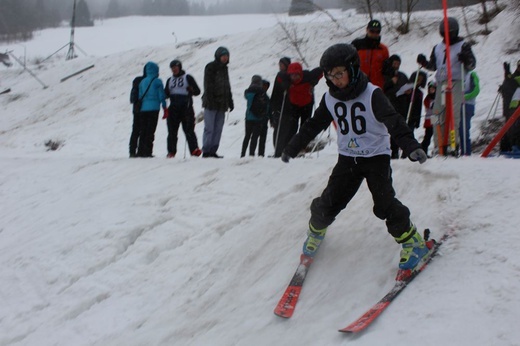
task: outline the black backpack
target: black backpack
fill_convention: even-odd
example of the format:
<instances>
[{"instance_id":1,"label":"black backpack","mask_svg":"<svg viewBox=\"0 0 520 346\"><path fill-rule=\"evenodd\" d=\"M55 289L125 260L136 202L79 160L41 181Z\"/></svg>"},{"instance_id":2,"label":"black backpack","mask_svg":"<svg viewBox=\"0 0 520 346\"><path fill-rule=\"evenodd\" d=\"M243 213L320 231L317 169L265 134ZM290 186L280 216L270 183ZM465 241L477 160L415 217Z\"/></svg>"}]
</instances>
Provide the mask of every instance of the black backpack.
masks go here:
<instances>
[{"instance_id":1,"label":"black backpack","mask_svg":"<svg viewBox=\"0 0 520 346\"><path fill-rule=\"evenodd\" d=\"M139 86L140 82L144 79L144 76L135 77L132 83L132 87L130 97L130 103L133 104L133 112L136 113L140 111L141 107L141 103L139 99Z\"/></svg>"},{"instance_id":2,"label":"black backpack","mask_svg":"<svg viewBox=\"0 0 520 346\"><path fill-rule=\"evenodd\" d=\"M262 93L258 93L254 96L250 109L251 113L255 116L260 119L264 119L267 116L268 100L267 96L265 92L260 92Z\"/></svg>"}]
</instances>

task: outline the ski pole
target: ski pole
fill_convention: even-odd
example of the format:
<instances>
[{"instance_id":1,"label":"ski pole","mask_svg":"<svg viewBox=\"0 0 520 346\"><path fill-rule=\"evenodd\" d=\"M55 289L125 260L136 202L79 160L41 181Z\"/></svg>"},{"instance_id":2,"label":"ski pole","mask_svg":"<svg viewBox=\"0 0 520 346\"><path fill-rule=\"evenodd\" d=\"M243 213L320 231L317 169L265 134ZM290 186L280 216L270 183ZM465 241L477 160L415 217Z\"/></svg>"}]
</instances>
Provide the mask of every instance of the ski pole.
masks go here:
<instances>
[{"instance_id":1,"label":"ski pole","mask_svg":"<svg viewBox=\"0 0 520 346\"><path fill-rule=\"evenodd\" d=\"M283 94L283 98L282 105L279 118L278 120L277 131L275 142L275 155L276 155L278 147L278 143L280 132L281 125L283 113L284 113L284 107L286 99L287 90L285 90Z\"/></svg>"},{"instance_id":2,"label":"ski pole","mask_svg":"<svg viewBox=\"0 0 520 346\"><path fill-rule=\"evenodd\" d=\"M419 74L421 69L421 65L419 65L418 69L417 69L413 87L410 104L408 110L406 119L407 123L409 122L410 118L411 111L414 100L415 94L415 90L417 85Z\"/></svg>"},{"instance_id":3,"label":"ski pole","mask_svg":"<svg viewBox=\"0 0 520 346\"><path fill-rule=\"evenodd\" d=\"M487 117L487 119L488 121L491 115L492 111L493 113L493 119L494 118L498 109L498 101L500 96L500 92L497 92L497 96L495 98L494 102L493 102L491 107L489 111ZM496 110L493 112L493 107Z\"/></svg>"}]
</instances>

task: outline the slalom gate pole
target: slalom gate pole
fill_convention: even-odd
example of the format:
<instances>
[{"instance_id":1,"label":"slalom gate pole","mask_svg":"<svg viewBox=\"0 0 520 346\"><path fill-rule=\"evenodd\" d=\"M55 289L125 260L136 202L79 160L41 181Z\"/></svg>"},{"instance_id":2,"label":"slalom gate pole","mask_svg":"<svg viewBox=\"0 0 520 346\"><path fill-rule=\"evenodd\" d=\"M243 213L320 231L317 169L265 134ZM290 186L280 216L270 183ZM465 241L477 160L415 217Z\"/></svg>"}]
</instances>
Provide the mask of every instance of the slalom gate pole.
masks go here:
<instances>
[{"instance_id":1,"label":"slalom gate pole","mask_svg":"<svg viewBox=\"0 0 520 346\"><path fill-rule=\"evenodd\" d=\"M463 128L462 139L462 146L464 154L465 155L467 155L467 132L466 116L465 101L465 73L464 64L461 64L461 78L462 100L461 106L462 112L462 124Z\"/></svg>"},{"instance_id":2,"label":"slalom gate pole","mask_svg":"<svg viewBox=\"0 0 520 346\"><path fill-rule=\"evenodd\" d=\"M491 151L507 132L510 128L520 116L520 107L518 107L511 117L509 119L485 149L481 155L481 157L486 158L489 154Z\"/></svg>"},{"instance_id":3,"label":"slalom gate pole","mask_svg":"<svg viewBox=\"0 0 520 346\"><path fill-rule=\"evenodd\" d=\"M456 140L454 119L453 98L452 92L453 90L452 75L450 46L449 27L447 12L447 0L442 0L443 6L444 22L446 55L447 75L447 85L445 97L446 97L446 110L445 114L446 118L445 125L445 140L449 137L449 144L452 152L456 152Z\"/></svg>"}]
</instances>

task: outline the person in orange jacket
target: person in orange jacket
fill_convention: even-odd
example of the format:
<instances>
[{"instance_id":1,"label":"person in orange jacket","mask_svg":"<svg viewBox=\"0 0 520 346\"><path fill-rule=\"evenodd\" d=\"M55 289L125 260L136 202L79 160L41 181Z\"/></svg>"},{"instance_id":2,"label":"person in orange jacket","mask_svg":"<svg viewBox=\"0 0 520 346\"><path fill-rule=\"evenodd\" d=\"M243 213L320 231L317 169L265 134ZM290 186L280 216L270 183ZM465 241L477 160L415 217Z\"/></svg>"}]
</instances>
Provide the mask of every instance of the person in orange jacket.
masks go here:
<instances>
[{"instance_id":1,"label":"person in orange jacket","mask_svg":"<svg viewBox=\"0 0 520 346\"><path fill-rule=\"evenodd\" d=\"M368 77L370 82L375 85L383 88L385 81L383 67L384 62L389 58L389 51L387 46L381 43L381 34L382 24L377 20L371 20L368 24L366 30L366 37L355 39L352 44L358 52L360 59L360 68Z\"/></svg>"}]
</instances>

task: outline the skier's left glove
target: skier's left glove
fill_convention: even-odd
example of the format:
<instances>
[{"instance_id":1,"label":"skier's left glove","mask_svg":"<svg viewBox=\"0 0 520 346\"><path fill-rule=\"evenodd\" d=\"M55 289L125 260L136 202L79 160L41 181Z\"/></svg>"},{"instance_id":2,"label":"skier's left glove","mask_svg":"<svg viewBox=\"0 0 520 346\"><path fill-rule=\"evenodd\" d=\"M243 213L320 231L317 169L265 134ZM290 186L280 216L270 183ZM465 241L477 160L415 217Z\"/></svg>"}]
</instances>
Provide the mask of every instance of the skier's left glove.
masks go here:
<instances>
[{"instance_id":1,"label":"skier's left glove","mask_svg":"<svg viewBox=\"0 0 520 346\"><path fill-rule=\"evenodd\" d=\"M166 108L163 108L164 113L162 119L167 119L169 115L169 111L168 108L164 107Z\"/></svg>"},{"instance_id":2,"label":"skier's left glove","mask_svg":"<svg viewBox=\"0 0 520 346\"><path fill-rule=\"evenodd\" d=\"M427 161L427 156L423 149L422 148L418 148L410 153L409 157L411 161L417 161L421 164L422 164Z\"/></svg>"}]
</instances>

